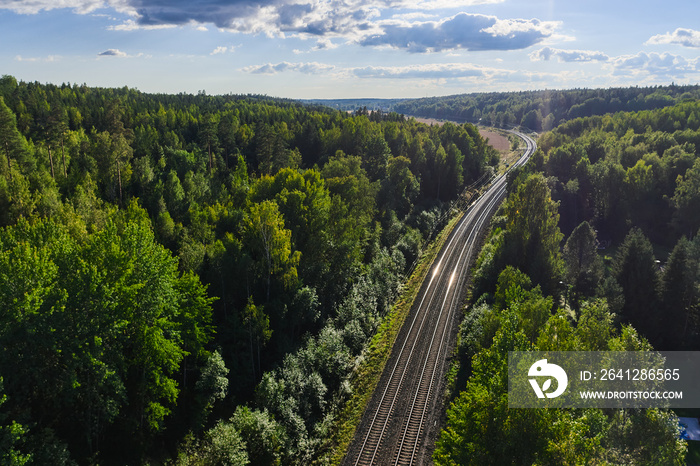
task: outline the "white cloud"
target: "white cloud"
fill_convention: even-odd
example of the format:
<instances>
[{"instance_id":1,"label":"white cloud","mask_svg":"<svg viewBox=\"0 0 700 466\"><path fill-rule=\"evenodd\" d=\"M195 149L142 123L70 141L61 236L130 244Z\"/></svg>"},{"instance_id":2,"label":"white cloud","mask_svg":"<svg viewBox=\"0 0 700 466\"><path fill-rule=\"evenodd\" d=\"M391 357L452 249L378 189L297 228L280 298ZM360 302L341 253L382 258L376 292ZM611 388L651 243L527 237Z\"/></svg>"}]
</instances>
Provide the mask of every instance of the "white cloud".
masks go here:
<instances>
[{"instance_id":1,"label":"white cloud","mask_svg":"<svg viewBox=\"0 0 700 466\"><path fill-rule=\"evenodd\" d=\"M126 53L117 49L109 49L97 55L102 56L111 56L123 58L123 57L127 57Z\"/></svg>"},{"instance_id":2,"label":"white cloud","mask_svg":"<svg viewBox=\"0 0 700 466\"><path fill-rule=\"evenodd\" d=\"M681 79L689 75L697 75L700 71L700 59L686 59L685 57L665 52L660 54L652 52L652 53L639 52L637 55L626 55L617 57L611 60L613 74L617 75L640 76L652 76L662 78L677 79Z\"/></svg>"},{"instance_id":3,"label":"white cloud","mask_svg":"<svg viewBox=\"0 0 700 466\"><path fill-rule=\"evenodd\" d=\"M538 43L551 36L560 25L560 22L521 19L509 20L501 20L496 17L477 14L460 13L455 16L438 21L404 22L393 20L378 22L380 31L361 40L361 45L374 46L387 46L419 53L459 49L475 51L494 50L514 50L526 48Z\"/></svg>"},{"instance_id":4,"label":"white cloud","mask_svg":"<svg viewBox=\"0 0 700 466\"><path fill-rule=\"evenodd\" d=\"M378 8L388 6L394 0L382 0L375 5L369 5L363 0L260 0L253 2L246 0L172 0L165 2L158 0L108 0L113 7L124 13L130 14L133 18L120 25L111 28L117 30L131 30L139 28L152 28L166 26L181 26L189 24L201 25L212 24L220 29L246 33L262 33L272 36L282 36L286 34L312 36L331 36L352 35L353 31L368 29L369 19L377 17L380 13Z\"/></svg>"},{"instance_id":5,"label":"white cloud","mask_svg":"<svg viewBox=\"0 0 700 466\"><path fill-rule=\"evenodd\" d=\"M405 21L407 22L416 20L420 20L431 19L436 17L436 15L423 12L414 12L410 13L406 13L396 14L392 15L392 19L397 20Z\"/></svg>"},{"instance_id":6,"label":"white cloud","mask_svg":"<svg viewBox=\"0 0 700 466\"><path fill-rule=\"evenodd\" d=\"M433 21L419 21L435 16L431 13L444 8L452 9L477 5L501 3L505 0L349 0L207 0L0 0L0 7L24 13L36 13L42 10L68 8L82 14L102 8L111 8L130 17L121 24L112 25L108 29L116 31L132 31L138 29L157 29L190 25L199 29L211 24L222 30L279 37L289 36L316 39L318 43L314 50L331 47L335 42L318 40L340 39L365 45L387 46L413 51L433 51L455 49L480 50L510 50L528 47L552 36L559 22L518 19L503 20L495 17L462 13L452 17Z\"/></svg>"},{"instance_id":7,"label":"white cloud","mask_svg":"<svg viewBox=\"0 0 700 466\"><path fill-rule=\"evenodd\" d=\"M610 60L610 57L604 53L599 51L577 50L569 50L557 49L549 47L545 47L529 54L530 59L533 61L548 61L552 58L556 58L561 62L591 62L595 61L602 62L606 62Z\"/></svg>"},{"instance_id":8,"label":"white cloud","mask_svg":"<svg viewBox=\"0 0 700 466\"><path fill-rule=\"evenodd\" d=\"M276 64L268 63L268 64L248 66L241 70L245 72L255 74L276 74L289 71L307 74L312 74L327 73L334 70L336 66L314 62L298 63L283 62Z\"/></svg>"},{"instance_id":9,"label":"white cloud","mask_svg":"<svg viewBox=\"0 0 700 466\"><path fill-rule=\"evenodd\" d=\"M103 0L25 0L21 1L11 0L0 0L0 9L6 9L14 11L21 14L35 14L43 10L48 10L69 8L80 14L86 14L105 6Z\"/></svg>"},{"instance_id":10,"label":"white cloud","mask_svg":"<svg viewBox=\"0 0 700 466\"><path fill-rule=\"evenodd\" d=\"M674 32L652 36L644 45L669 44L681 45L685 47L700 48L700 31L682 28L677 28Z\"/></svg>"},{"instance_id":11,"label":"white cloud","mask_svg":"<svg viewBox=\"0 0 700 466\"><path fill-rule=\"evenodd\" d=\"M148 30L154 30L174 28L178 26L171 24L145 25L138 24L136 21L130 19L121 24L117 25L110 26L107 28L108 30L121 31Z\"/></svg>"},{"instance_id":12,"label":"white cloud","mask_svg":"<svg viewBox=\"0 0 700 466\"><path fill-rule=\"evenodd\" d=\"M22 62L55 62L60 60L62 56L56 55L50 55L46 57L24 57L20 55L15 55L15 61Z\"/></svg>"},{"instance_id":13,"label":"white cloud","mask_svg":"<svg viewBox=\"0 0 700 466\"><path fill-rule=\"evenodd\" d=\"M510 71L487 68L471 64L457 63L448 63L444 64L433 64L386 67L378 66L359 67L351 69L352 74L360 78L423 79L471 78L472 77L492 77L498 75L510 74Z\"/></svg>"},{"instance_id":14,"label":"white cloud","mask_svg":"<svg viewBox=\"0 0 700 466\"><path fill-rule=\"evenodd\" d=\"M98 58L105 57L128 58L139 58L144 57L148 58L149 56L144 55L143 53L139 53L135 55L130 55L118 49L108 49L98 54Z\"/></svg>"},{"instance_id":15,"label":"white cloud","mask_svg":"<svg viewBox=\"0 0 700 466\"><path fill-rule=\"evenodd\" d=\"M317 41L315 46L314 46L309 49L301 50L303 49L294 49L293 53L297 55L302 54L310 53L318 51L327 50L332 50L338 48L339 44L334 42L331 40L326 38L322 38Z\"/></svg>"},{"instance_id":16,"label":"white cloud","mask_svg":"<svg viewBox=\"0 0 700 466\"><path fill-rule=\"evenodd\" d=\"M551 36L560 24L560 22L550 21L541 21L537 19L526 20L522 19L513 19L503 20L492 17L495 20L493 25L481 31L496 36L512 36L516 34L528 33L535 31L547 36Z\"/></svg>"},{"instance_id":17,"label":"white cloud","mask_svg":"<svg viewBox=\"0 0 700 466\"><path fill-rule=\"evenodd\" d=\"M24 62L36 62L40 60L40 58L36 57L23 57L20 55L16 55L15 57L15 61Z\"/></svg>"},{"instance_id":18,"label":"white cloud","mask_svg":"<svg viewBox=\"0 0 700 466\"><path fill-rule=\"evenodd\" d=\"M423 10L440 9L465 7L479 5L503 3L506 0L406 0L402 1L399 1L394 4L397 7L408 9L419 9Z\"/></svg>"},{"instance_id":19,"label":"white cloud","mask_svg":"<svg viewBox=\"0 0 700 466\"><path fill-rule=\"evenodd\" d=\"M579 62L598 62L603 64L603 69L610 73L607 78L624 77L636 79L642 82L651 82L655 80L682 80L689 76L697 76L700 71L700 58L688 59L682 56L666 52L662 53L650 52L652 53L641 52L634 54L611 57L601 51L575 50L565 50L548 47L544 47L529 54L531 61L547 61L555 58L560 62L566 63Z\"/></svg>"},{"instance_id":20,"label":"white cloud","mask_svg":"<svg viewBox=\"0 0 700 466\"><path fill-rule=\"evenodd\" d=\"M224 54L228 52L230 52L231 53L235 51L235 47L233 46L228 47L226 46L218 46L209 54L211 55Z\"/></svg>"},{"instance_id":21,"label":"white cloud","mask_svg":"<svg viewBox=\"0 0 700 466\"><path fill-rule=\"evenodd\" d=\"M338 48L338 44L333 42L329 39L321 39L319 40L318 40L316 45L312 49L313 51L322 50L330 50Z\"/></svg>"},{"instance_id":22,"label":"white cloud","mask_svg":"<svg viewBox=\"0 0 700 466\"><path fill-rule=\"evenodd\" d=\"M245 67L242 71L255 74L267 74L271 75L287 72L297 72L309 74L332 74L336 77L343 77L347 79L370 79L391 80L395 79L408 80L435 80L443 82L449 80L462 82L467 81L482 82L505 81L511 77L529 79L537 79L541 74L536 73L526 74L510 70L485 67L468 63L450 63L398 66L373 66L340 68L330 65L316 62L300 63L281 62L277 64L271 63Z\"/></svg>"}]
</instances>

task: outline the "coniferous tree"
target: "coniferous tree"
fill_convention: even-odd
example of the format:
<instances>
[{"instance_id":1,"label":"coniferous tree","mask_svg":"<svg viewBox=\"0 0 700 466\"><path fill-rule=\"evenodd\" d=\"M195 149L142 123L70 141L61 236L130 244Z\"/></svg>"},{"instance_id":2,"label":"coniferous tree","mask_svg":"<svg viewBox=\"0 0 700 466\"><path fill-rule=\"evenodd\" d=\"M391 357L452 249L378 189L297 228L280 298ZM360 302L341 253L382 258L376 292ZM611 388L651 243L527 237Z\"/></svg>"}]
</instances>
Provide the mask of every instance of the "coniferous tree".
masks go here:
<instances>
[{"instance_id":1,"label":"coniferous tree","mask_svg":"<svg viewBox=\"0 0 700 466\"><path fill-rule=\"evenodd\" d=\"M658 266L654 257L652 245L640 229L633 228L622 243L613 263L613 274L622 288L624 299L621 318L622 322L631 324L636 328L652 342L657 341L659 324L661 320L656 292L658 283Z\"/></svg>"},{"instance_id":2,"label":"coniferous tree","mask_svg":"<svg viewBox=\"0 0 700 466\"><path fill-rule=\"evenodd\" d=\"M564 245L562 257L566 266L565 280L566 284L571 290L569 297L574 308L579 309L581 298L592 297L603 275L603 263L597 251L597 242L595 232L588 222L584 222L574 229Z\"/></svg>"},{"instance_id":3,"label":"coniferous tree","mask_svg":"<svg viewBox=\"0 0 700 466\"><path fill-rule=\"evenodd\" d=\"M15 115L6 105L2 96L0 96L0 144L2 144L2 149L5 154L7 162L7 171L9 180L12 181L13 176L12 171L12 160L23 154L25 150L26 143L17 128L16 119Z\"/></svg>"},{"instance_id":4,"label":"coniferous tree","mask_svg":"<svg viewBox=\"0 0 700 466\"><path fill-rule=\"evenodd\" d=\"M659 297L662 308L662 317L659 323L660 329L661 348L668 350L687 350L694 346L692 342L697 333L697 317L699 298L697 285L698 281L698 267L697 246L683 237L676 245L671 253L667 262L664 266L659 282Z\"/></svg>"}]
</instances>

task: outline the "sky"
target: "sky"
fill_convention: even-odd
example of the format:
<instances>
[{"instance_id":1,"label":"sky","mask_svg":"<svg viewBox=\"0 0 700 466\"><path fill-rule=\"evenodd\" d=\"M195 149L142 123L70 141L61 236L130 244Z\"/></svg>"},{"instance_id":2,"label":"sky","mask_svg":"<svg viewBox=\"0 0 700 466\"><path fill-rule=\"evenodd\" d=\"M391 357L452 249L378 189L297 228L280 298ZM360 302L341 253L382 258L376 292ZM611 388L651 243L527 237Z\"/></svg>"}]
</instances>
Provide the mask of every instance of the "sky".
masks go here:
<instances>
[{"instance_id":1,"label":"sky","mask_svg":"<svg viewBox=\"0 0 700 466\"><path fill-rule=\"evenodd\" d=\"M580 1L566 0L77 0L0 0L0 75L14 75L18 80L57 84L70 83L104 87L129 87L152 93L262 94L291 98L411 98L477 92L662 85L700 83L700 2L693 0Z\"/></svg>"}]
</instances>

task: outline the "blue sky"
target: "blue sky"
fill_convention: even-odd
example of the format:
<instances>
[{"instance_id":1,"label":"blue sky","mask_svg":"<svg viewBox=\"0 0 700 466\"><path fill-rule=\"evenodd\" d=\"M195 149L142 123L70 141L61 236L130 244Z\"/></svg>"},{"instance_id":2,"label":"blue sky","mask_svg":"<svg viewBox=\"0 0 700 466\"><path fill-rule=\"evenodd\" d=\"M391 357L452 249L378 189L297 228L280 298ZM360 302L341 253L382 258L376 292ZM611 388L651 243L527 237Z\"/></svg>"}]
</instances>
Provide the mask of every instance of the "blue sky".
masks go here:
<instances>
[{"instance_id":1,"label":"blue sky","mask_svg":"<svg viewBox=\"0 0 700 466\"><path fill-rule=\"evenodd\" d=\"M700 84L700 1L659 1L449 0L258 0L0 0L0 74L10 74L24 81L85 83L91 86L116 87L127 86L147 92L255 93L294 98L421 97L459 93L666 84Z\"/></svg>"}]
</instances>

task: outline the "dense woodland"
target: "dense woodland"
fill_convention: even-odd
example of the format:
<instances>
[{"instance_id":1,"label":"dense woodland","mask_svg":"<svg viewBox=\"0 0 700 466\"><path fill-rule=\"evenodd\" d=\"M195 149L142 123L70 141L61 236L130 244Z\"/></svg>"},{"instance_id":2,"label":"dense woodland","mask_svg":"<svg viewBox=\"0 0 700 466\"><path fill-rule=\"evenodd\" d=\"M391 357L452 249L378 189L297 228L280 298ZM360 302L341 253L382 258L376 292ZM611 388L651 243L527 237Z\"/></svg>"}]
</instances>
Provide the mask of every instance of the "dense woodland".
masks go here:
<instances>
[{"instance_id":1,"label":"dense woodland","mask_svg":"<svg viewBox=\"0 0 700 466\"><path fill-rule=\"evenodd\" d=\"M262 96L150 95L131 89L100 89L77 85L40 85L4 76L0 81L0 315L0 462L4 464L127 464L171 462L177 464L289 464L311 460L332 424L334 413L353 389L347 381L356 361L395 297L425 242L442 224L446 208L468 184L492 171L499 158L471 125L425 126L396 114L345 113Z\"/></svg>"},{"instance_id":2,"label":"dense woodland","mask_svg":"<svg viewBox=\"0 0 700 466\"><path fill-rule=\"evenodd\" d=\"M638 409L507 410L507 350L700 350L700 236L700 102L690 101L662 109L574 119L539 137L539 149L525 168L510 175L508 199L492 223L492 232L476 264L471 304L460 327L459 374L454 378L457 390L434 454L436 464L511 464L516 457L520 464L685 464L685 443L679 439L676 417L671 411Z\"/></svg>"},{"instance_id":3,"label":"dense woodland","mask_svg":"<svg viewBox=\"0 0 700 466\"><path fill-rule=\"evenodd\" d=\"M349 377L423 247L444 222L447 208L471 182L491 173L499 158L471 125L425 126L395 113L341 112L263 96L149 95L134 90L26 83L5 75L0 81L0 463L4 464L298 464L316 460L340 408L353 390ZM571 464L682 464L686 445L679 440L673 413L660 410L507 410L507 351L516 349L573 350L700 349L700 239L700 103L692 100L696 87L673 87L507 94L481 95L481 115L500 125L520 122L534 110L536 126L547 129L570 119L538 139L540 148L526 167L509 175L509 198L493 221L491 233L475 267L472 302L461 325L454 399L434 455L437 464ZM443 118L474 118L478 115L433 115ZM590 116L623 109L645 111Z\"/></svg>"},{"instance_id":4,"label":"dense woodland","mask_svg":"<svg viewBox=\"0 0 700 466\"><path fill-rule=\"evenodd\" d=\"M510 127L519 125L537 131L549 131L564 122L573 119L616 112L650 110L671 106L681 101L700 98L700 86L670 86L662 87L556 90L467 94L409 100L395 103L391 106L392 110L408 115L475 123L501 127Z\"/></svg>"}]
</instances>

